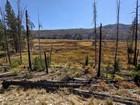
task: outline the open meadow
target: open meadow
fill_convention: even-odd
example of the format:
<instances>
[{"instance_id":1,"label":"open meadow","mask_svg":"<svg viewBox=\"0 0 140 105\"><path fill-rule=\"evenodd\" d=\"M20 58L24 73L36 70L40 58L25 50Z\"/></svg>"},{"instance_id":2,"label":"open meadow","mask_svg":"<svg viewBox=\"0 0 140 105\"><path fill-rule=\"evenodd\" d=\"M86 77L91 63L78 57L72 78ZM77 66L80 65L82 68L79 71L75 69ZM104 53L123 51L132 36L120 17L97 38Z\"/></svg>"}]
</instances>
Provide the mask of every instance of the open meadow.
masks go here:
<instances>
[{"instance_id":1,"label":"open meadow","mask_svg":"<svg viewBox=\"0 0 140 105\"><path fill-rule=\"evenodd\" d=\"M100 105L98 104L109 105L115 104L119 105L130 104L134 104L139 103L140 95L140 90L138 86L133 82L124 81L128 79L133 79L135 75L139 73L139 71L136 71L134 67L127 64L127 46L125 41L119 41L119 49L118 53L119 61L120 72L115 74L115 78L118 82L114 84L106 82L104 82L109 80L107 79L112 79L112 75L111 72L113 69L114 57L115 41L103 41L102 52L101 75L101 79L94 78L97 74L98 65L93 69L94 63L94 58L95 60L94 53L95 55L94 45L92 40L53 40L41 39L41 44L42 58L44 62L44 52L46 52L48 58L51 52L51 63L49 68L49 72L47 75L45 72L45 68L41 69L40 71L36 70L32 72L28 71L28 59L27 50L25 49L22 54L23 56L23 63L21 66L19 63L19 54L11 53L12 63L12 67L6 71L9 75L5 75L5 72L2 68L0 74L1 80L7 80L12 81L10 80L33 81L38 81L42 82L47 80L54 82L60 81L66 83L69 81L74 81L75 78L76 82L78 78L82 78L84 80L92 80L93 85L87 86L81 86L77 91L73 88L62 88L48 91L42 88L36 89L29 89L13 86L9 86L8 90L0 89L0 102L3 105L13 105L14 103L18 103L22 105L28 104L33 105L31 104L38 105L46 105L50 104L55 105L62 105L66 104L71 105ZM38 38L33 41L33 46L31 49L31 53L32 65L34 69L35 58L39 56L39 49ZM0 62L5 65L7 65L5 56L0 58ZM89 60L87 67L85 65L85 60L87 55ZM3 52L0 53L3 54Z\"/></svg>"},{"instance_id":2,"label":"open meadow","mask_svg":"<svg viewBox=\"0 0 140 105\"><path fill-rule=\"evenodd\" d=\"M44 53L45 51L48 57L52 52L51 57L51 67L62 66L62 67L77 68L83 68L85 64L86 55L87 57L88 55L89 61L88 68L95 73L94 75L96 75L96 70L98 69L98 65L96 65L96 68L93 68L93 67L95 63L95 56L94 41L90 40L65 40L51 39L49 40L45 39L41 39L41 46L42 58L44 61ZM104 72L108 66L109 66L112 71L113 69L114 60L115 46L115 41L111 40L106 40L102 42L102 49L101 68L101 72ZM128 62L127 47L127 43L124 41L120 41L119 43L118 54L119 64L121 72L125 71L126 72L135 71L132 69L136 69L131 65L128 65L127 60ZM38 39L34 39L36 40L33 40L33 46L31 49L31 53L32 65L34 62L35 57L39 57L39 44ZM13 69L18 70L22 70L22 67L27 68L28 66L28 62L27 47L23 52L22 54L23 58L23 63L22 65L18 65L18 68L14 67ZM17 63L19 60L19 54L14 54L14 52L11 56L11 58L13 63ZM6 59L5 57L1 57L0 60L1 63L5 63ZM98 49L99 51L98 44L97 45L97 56L98 54ZM3 52L2 52L0 53L5 53ZM98 55L97 58L98 60ZM15 65L16 67L16 64Z\"/></svg>"}]
</instances>

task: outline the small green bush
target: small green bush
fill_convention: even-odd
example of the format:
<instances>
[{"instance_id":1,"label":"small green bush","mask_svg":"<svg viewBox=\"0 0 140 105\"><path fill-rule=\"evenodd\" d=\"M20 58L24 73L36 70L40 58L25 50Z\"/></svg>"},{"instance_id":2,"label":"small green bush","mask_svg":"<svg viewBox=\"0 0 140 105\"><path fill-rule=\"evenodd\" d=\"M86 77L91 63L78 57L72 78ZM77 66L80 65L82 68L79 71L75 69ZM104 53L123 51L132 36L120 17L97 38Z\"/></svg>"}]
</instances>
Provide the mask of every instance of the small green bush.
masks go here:
<instances>
[{"instance_id":1,"label":"small green bush","mask_svg":"<svg viewBox=\"0 0 140 105\"><path fill-rule=\"evenodd\" d=\"M134 68L138 71L140 71L140 64L139 64Z\"/></svg>"},{"instance_id":2,"label":"small green bush","mask_svg":"<svg viewBox=\"0 0 140 105\"><path fill-rule=\"evenodd\" d=\"M45 65L43 60L38 57L37 56L34 60L34 64L33 69L35 71L41 71L45 70Z\"/></svg>"},{"instance_id":3,"label":"small green bush","mask_svg":"<svg viewBox=\"0 0 140 105\"><path fill-rule=\"evenodd\" d=\"M15 68L19 66L20 64L19 60L16 59L12 61L11 66L13 68Z\"/></svg>"},{"instance_id":4,"label":"small green bush","mask_svg":"<svg viewBox=\"0 0 140 105\"><path fill-rule=\"evenodd\" d=\"M110 71L110 63L108 63L105 69L106 74L106 78L107 78Z\"/></svg>"},{"instance_id":5,"label":"small green bush","mask_svg":"<svg viewBox=\"0 0 140 105\"><path fill-rule=\"evenodd\" d=\"M120 71L121 67L119 58L115 63L114 66L115 72L116 72Z\"/></svg>"},{"instance_id":6,"label":"small green bush","mask_svg":"<svg viewBox=\"0 0 140 105\"><path fill-rule=\"evenodd\" d=\"M113 101L111 99L107 99L105 105L113 105Z\"/></svg>"}]
</instances>

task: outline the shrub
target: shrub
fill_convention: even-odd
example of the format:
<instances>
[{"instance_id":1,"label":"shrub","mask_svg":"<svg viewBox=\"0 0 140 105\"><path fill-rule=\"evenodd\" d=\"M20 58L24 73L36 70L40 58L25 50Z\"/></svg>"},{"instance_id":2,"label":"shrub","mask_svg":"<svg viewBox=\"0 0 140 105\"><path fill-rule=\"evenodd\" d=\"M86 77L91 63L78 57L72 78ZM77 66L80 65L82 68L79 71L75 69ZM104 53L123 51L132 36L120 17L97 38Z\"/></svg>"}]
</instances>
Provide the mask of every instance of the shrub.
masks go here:
<instances>
[{"instance_id":1,"label":"shrub","mask_svg":"<svg viewBox=\"0 0 140 105\"><path fill-rule=\"evenodd\" d=\"M139 64L134 68L138 71L140 70L140 64Z\"/></svg>"},{"instance_id":2,"label":"shrub","mask_svg":"<svg viewBox=\"0 0 140 105\"><path fill-rule=\"evenodd\" d=\"M97 89L101 90L106 91L108 90L107 85L104 81L100 81L99 84L99 88Z\"/></svg>"},{"instance_id":3,"label":"shrub","mask_svg":"<svg viewBox=\"0 0 140 105\"><path fill-rule=\"evenodd\" d=\"M13 68L15 68L19 66L20 65L19 60L16 59L12 61L11 66Z\"/></svg>"},{"instance_id":4,"label":"shrub","mask_svg":"<svg viewBox=\"0 0 140 105\"><path fill-rule=\"evenodd\" d=\"M33 70L38 71L46 70L45 69L45 65L43 60L38 57L37 56L34 60L34 65Z\"/></svg>"},{"instance_id":5,"label":"shrub","mask_svg":"<svg viewBox=\"0 0 140 105\"><path fill-rule=\"evenodd\" d=\"M104 105L113 105L113 101L111 99L107 99L106 102L106 104Z\"/></svg>"},{"instance_id":6,"label":"shrub","mask_svg":"<svg viewBox=\"0 0 140 105\"><path fill-rule=\"evenodd\" d=\"M107 78L108 76L108 74L110 70L110 68L109 64L108 64L105 69L106 75L105 77Z\"/></svg>"},{"instance_id":7,"label":"shrub","mask_svg":"<svg viewBox=\"0 0 140 105\"><path fill-rule=\"evenodd\" d=\"M72 63L71 62L67 62L65 65L66 69L70 69L72 67Z\"/></svg>"},{"instance_id":8,"label":"shrub","mask_svg":"<svg viewBox=\"0 0 140 105\"><path fill-rule=\"evenodd\" d=\"M27 71L24 76L24 78L25 78L29 79L33 77L33 76L32 72Z\"/></svg>"},{"instance_id":9,"label":"shrub","mask_svg":"<svg viewBox=\"0 0 140 105\"><path fill-rule=\"evenodd\" d=\"M115 72L116 72L120 71L121 67L119 58L115 63L114 66Z\"/></svg>"}]
</instances>

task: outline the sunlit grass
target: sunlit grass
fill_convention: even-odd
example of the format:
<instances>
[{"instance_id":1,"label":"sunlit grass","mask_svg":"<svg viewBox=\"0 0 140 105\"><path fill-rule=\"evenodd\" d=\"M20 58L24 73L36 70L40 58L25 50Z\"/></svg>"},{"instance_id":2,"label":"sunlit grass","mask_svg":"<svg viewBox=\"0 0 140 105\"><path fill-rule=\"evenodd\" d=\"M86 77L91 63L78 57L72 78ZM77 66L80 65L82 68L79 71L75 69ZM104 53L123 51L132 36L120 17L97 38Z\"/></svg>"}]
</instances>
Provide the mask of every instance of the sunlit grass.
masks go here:
<instances>
[{"instance_id":1,"label":"sunlit grass","mask_svg":"<svg viewBox=\"0 0 140 105\"><path fill-rule=\"evenodd\" d=\"M95 52L94 45L92 45L92 41L90 40L77 40L79 41L73 40L55 40L41 39L42 57L44 59L44 53L45 51L48 57L51 49L51 47L53 47L52 58L52 64L63 66L67 64L69 62L75 67L81 67L84 65L85 61L85 58L88 54L90 66L93 66L95 61ZM112 69L113 67L114 61L115 45L115 41L103 41L102 45L102 67L104 71L106 67L109 64ZM128 68L127 61L127 53L126 42L124 41L120 41L119 43L118 56L119 61L120 59L121 68L126 70ZM32 64L35 57L39 56L38 39L34 39L36 40L33 40L34 44L31 54ZM28 56L27 49L24 49L26 50L22 53L23 63L22 65L19 65L18 69L22 69L24 67L28 67ZM19 53L11 56L12 63L14 60L18 60L19 62ZM5 63L5 56L0 59L0 62L7 64L9 63ZM99 48L99 44L97 41L97 54L98 52ZM3 53L3 51L0 52L1 53ZM97 57L98 59L98 56Z\"/></svg>"}]
</instances>

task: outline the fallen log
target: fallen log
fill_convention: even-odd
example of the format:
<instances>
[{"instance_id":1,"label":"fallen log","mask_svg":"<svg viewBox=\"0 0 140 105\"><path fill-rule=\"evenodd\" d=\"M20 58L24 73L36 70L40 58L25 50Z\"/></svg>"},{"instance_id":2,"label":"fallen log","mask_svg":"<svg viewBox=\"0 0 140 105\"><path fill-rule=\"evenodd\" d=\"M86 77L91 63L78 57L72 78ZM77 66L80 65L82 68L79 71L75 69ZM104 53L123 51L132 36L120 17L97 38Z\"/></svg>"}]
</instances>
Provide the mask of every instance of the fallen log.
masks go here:
<instances>
[{"instance_id":1,"label":"fallen log","mask_svg":"<svg viewBox=\"0 0 140 105\"><path fill-rule=\"evenodd\" d=\"M115 95L111 95L101 92L97 92L85 90L76 89L73 89L69 91L72 92L75 94L79 95L83 97L90 98L88 97L94 96L95 98L104 99L109 99L107 98L114 100L112 101L123 103L128 105L132 105L140 103L140 100L138 100L131 98L126 98L119 96Z\"/></svg>"},{"instance_id":2,"label":"fallen log","mask_svg":"<svg viewBox=\"0 0 140 105\"><path fill-rule=\"evenodd\" d=\"M4 69L5 73L9 68L10 70L10 66L6 66L2 65L1 64L0 69Z\"/></svg>"},{"instance_id":3,"label":"fallen log","mask_svg":"<svg viewBox=\"0 0 140 105\"><path fill-rule=\"evenodd\" d=\"M8 81L4 80L2 83L2 87L5 89L7 89L10 85L14 85L23 87L32 88L46 88L47 89L49 87L57 87L55 88L64 87L68 87L79 88L80 86L84 86L89 85L87 86L91 85L87 83L89 82L54 82L43 80L34 82L32 81Z\"/></svg>"},{"instance_id":4,"label":"fallen log","mask_svg":"<svg viewBox=\"0 0 140 105\"><path fill-rule=\"evenodd\" d=\"M13 75L11 72L7 72L7 73L0 74L0 78L3 78L16 76L18 75L13 73Z\"/></svg>"},{"instance_id":5,"label":"fallen log","mask_svg":"<svg viewBox=\"0 0 140 105\"><path fill-rule=\"evenodd\" d=\"M136 86L140 86L140 75L136 75L134 78L134 82L138 85Z\"/></svg>"}]
</instances>

